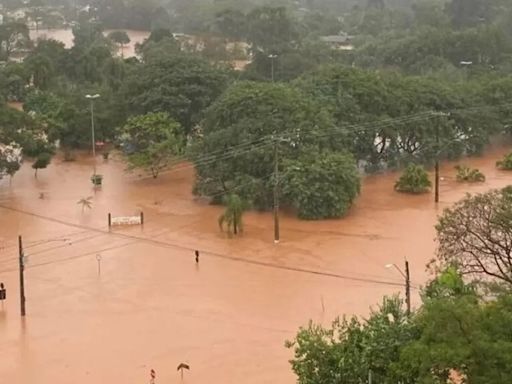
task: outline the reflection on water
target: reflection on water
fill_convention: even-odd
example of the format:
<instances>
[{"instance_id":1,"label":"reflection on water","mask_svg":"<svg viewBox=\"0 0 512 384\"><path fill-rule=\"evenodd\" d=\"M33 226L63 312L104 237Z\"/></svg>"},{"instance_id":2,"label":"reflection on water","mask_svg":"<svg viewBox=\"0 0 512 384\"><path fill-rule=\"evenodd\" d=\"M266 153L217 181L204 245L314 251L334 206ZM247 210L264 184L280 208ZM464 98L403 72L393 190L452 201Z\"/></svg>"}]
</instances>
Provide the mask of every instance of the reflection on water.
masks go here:
<instances>
[{"instance_id":1,"label":"reflection on water","mask_svg":"<svg viewBox=\"0 0 512 384\"><path fill-rule=\"evenodd\" d=\"M288 363L291 354L282 344L309 320L328 322L337 315L364 313L384 295L401 291L401 276L383 266L389 263L401 264L406 256L410 262L413 285L418 286L426 281L425 263L433 257L435 248L433 226L439 212L468 193L509 185L512 175L495 169L494 162L507 151L503 147L466 163L485 172L488 181L476 185L456 184L453 163L442 167L441 202L436 208L432 195L408 196L392 192L397 174L378 175L365 178L361 196L346 219L307 223L285 215L282 219L282 243L273 245L271 214L247 213L244 237L229 239L218 230L217 219L222 209L196 202L191 193L193 174L190 169L167 173L157 180L123 172L124 165L115 159L103 162L98 155L98 171L105 176L103 188L95 192L91 188L92 161L84 155L71 164L56 160L35 179L29 164L25 164L10 186L7 180L0 180L0 280L6 284L9 296L0 323L0 376L8 384L101 383L139 383L149 380L149 370L155 368L159 383L180 381L175 367L184 360L192 367L184 383L294 383L294 378ZM27 321L24 332L19 316L16 236L22 233L29 260L26 273ZM131 215L143 210L145 215L145 227L107 229L107 213L117 216ZM76 201L93 195L93 208L83 211ZM195 262L194 249L201 250L200 269ZM101 273L98 277L96 256L102 254ZM44 201L38 198L41 191L45 193ZM413 301L418 302L418 290Z\"/></svg>"},{"instance_id":2,"label":"reflection on water","mask_svg":"<svg viewBox=\"0 0 512 384\"><path fill-rule=\"evenodd\" d=\"M33 30L30 31L30 36L32 40L43 39L54 39L60 41L65 44L65 48L71 48L73 45L73 34L71 29L54 29L50 30L44 29L40 29L39 31ZM135 56L135 47L136 43L141 43L149 36L149 32L145 31L125 30L127 33L131 41L124 48L124 57L131 57ZM103 32L105 36L110 32L110 29Z\"/></svg>"}]
</instances>

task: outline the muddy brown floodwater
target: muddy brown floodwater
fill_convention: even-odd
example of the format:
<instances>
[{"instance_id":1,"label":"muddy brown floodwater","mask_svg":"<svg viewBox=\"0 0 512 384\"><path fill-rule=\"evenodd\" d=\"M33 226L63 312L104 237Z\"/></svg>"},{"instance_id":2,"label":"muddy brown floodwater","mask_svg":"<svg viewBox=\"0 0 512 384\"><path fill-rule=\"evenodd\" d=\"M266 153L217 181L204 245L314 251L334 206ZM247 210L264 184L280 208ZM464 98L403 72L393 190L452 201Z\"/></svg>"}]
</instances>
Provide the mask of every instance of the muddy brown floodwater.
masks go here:
<instances>
[{"instance_id":1,"label":"muddy brown floodwater","mask_svg":"<svg viewBox=\"0 0 512 384\"><path fill-rule=\"evenodd\" d=\"M365 178L361 196L346 219L318 222L303 222L287 216L282 219L282 242L274 246L271 214L248 213L245 219L245 236L230 240L218 231L217 218L221 209L196 202L191 194L193 172L190 166L168 173L155 180L124 173L120 161L103 162L98 156L99 170L104 176L104 187L93 193L90 182L92 162L85 157L71 163L56 160L36 178L27 163L13 180L0 180L0 280L6 284L8 297L0 314L0 382L9 384L102 383L138 384L148 382L150 369L156 369L158 383L180 382L176 367L181 362L187 362L192 369L183 377L186 383L293 383L295 379L288 363L291 353L282 344L311 319L326 324L337 315L364 314L385 295L401 291L401 276L383 266L388 263L401 264L406 256L410 261L413 285L418 286L426 281L425 263L433 256L435 248L433 226L440 211L470 192L479 192L511 183L512 175L495 169L494 164L508 148L490 150L485 157L467 160L467 164L480 168L487 176L485 184L461 185L454 181L453 163L442 166L441 203L436 208L432 195L408 196L392 192L396 174L379 175ZM26 276L27 316L22 320L19 314L17 256L17 234L23 234L27 258ZM107 214L131 215L144 210L145 226L107 230ZM92 195L93 207L83 211L76 201ZM194 261L194 248L202 251L199 266ZM101 274L98 270L97 255L101 255ZM418 296L415 290L413 303L418 304Z\"/></svg>"},{"instance_id":2,"label":"muddy brown floodwater","mask_svg":"<svg viewBox=\"0 0 512 384\"><path fill-rule=\"evenodd\" d=\"M43 39L53 39L64 43L66 48L71 48L73 45L73 34L71 29L39 29L38 31L34 30L30 30L30 36L32 40ZM145 31L129 30L125 30L131 41L124 47L123 52L124 57L131 57L135 56L135 46L137 43L141 43L149 36L149 32ZM112 30L107 30L104 31L105 37Z\"/></svg>"}]
</instances>

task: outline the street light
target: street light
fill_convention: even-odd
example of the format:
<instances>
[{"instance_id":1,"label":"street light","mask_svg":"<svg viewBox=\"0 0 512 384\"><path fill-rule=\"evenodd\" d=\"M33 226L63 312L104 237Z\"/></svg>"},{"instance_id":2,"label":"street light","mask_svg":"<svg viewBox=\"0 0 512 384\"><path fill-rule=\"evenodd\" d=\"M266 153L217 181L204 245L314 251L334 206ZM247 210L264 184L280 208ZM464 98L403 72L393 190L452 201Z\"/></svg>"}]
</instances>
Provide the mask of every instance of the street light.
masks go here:
<instances>
[{"instance_id":1,"label":"street light","mask_svg":"<svg viewBox=\"0 0 512 384\"><path fill-rule=\"evenodd\" d=\"M278 56L275 54L271 54L267 56L269 57L267 58L271 59L271 79L273 83L274 81L274 58L275 60Z\"/></svg>"},{"instance_id":2,"label":"street light","mask_svg":"<svg viewBox=\"0 0 512 384\"><path fill-rule=\"evenodd\" d=\"M406 301L407 311L407 315L410 315L411 311L411 304L410 283L410 279L409 264L407 260L405 262L405 273L395 264L394 263L385 265L385 267L389 269L394 267L404 278L405 280Z\"/></svg>"},{"instance_id":3,"label":"street light","mask_svg":"<svg viewBox=\"0 0 512 384\"><path fill-rule=\"evenodd\" d=\"M95 142L95 138L94 117L94 100L100 98L100 94L89 95L88 93L85 97L90 100L91 104L91 123L92 141L92 145L93 161L94 171L93 176L97 175L96 174L96 159Z\"/></svg>"}]
</instances>

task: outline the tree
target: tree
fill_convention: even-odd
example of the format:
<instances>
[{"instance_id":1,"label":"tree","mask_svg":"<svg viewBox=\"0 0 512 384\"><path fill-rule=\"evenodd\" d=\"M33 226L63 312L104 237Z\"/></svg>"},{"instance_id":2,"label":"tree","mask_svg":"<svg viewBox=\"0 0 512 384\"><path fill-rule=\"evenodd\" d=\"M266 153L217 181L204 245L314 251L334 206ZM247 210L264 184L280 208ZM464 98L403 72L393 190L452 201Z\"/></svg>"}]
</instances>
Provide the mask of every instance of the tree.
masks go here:
<instances>
[{"instance_id":1,"label":"tree","mask_svg":"<svg viewBox=\"0 0 512 384\"><path fill-rule=\"evenodd\" d=\"M328 150L334 140L320 133L333 129L332 121L321 107L290 86L264 83L241 82L229 89L209 109L201 126L202 137L196 138L192 155L197 170L195 190L196 194L213 197L215 202L220 203L215 197L230 192L234 187L242 199L258 209L268 209L272 207L274 158L272 143L278 147L280 173L285 171L285 160L298 159L302 153L312 150ZM291 201L282 201L286 204Z\"/></svg>"},{"instance_id":2,"label":"tree","mask_svg":"<svg viewBox=\"0 0 512 384\"><path fill-rule=\"evenodd\" d=\"M242 218L244 211L248 208L248 204L241 199L237 194L232 193L224 197L223 202L226 207L224 213L219 217L218 222L220 229L224 231L224 225L226 225L226 228L229 235L233 234L236 235L243 232L243 222Z\"/></svg>"},{"instance_id":3,"label":"tree","mask_svg":"<svg viewBox=\"0 0 512 384\"><path fill-rule=\"evenodd\" d=\"M382 306L365 320L356 317L335 321L329 329L310 323L308 327L301 328L293 342L287 342L287 346L294 349L294 357L291 363L300 384L332 383L337 384L363 384L371 370L373 382L388 384L400 383L415 384L448 383L474 383L497 384L511 381L512 375L512 337L507 326L512 315L512 295L509 290L494 292L492 297L483 298L476 285L467 282L456 268L450 266L428 283L421 296L423 305L409 317L405 313L398 298L385 298Z\"/></svg>"},{"instance_id":4,"label":"tree","mask_svg":"<svg viewBox=\"0 0 512 384\"><path fill-rule=\"evenodd\" d=\"M438 244L437 261L440 267L452 265L456 265L462 273L484 282L493 279L506 284L512 284L512 261L511 257L512 243L512 189L509 187L502 190L495 190L481 194L467 196L452 207L444 211L436 227Z\"/></svg>"},{"instance_id":5,"label":"tree","mask_svg":"<svg viewBox=\"0 0 512 384\"><path fill-rule=\"evenodd\" d=\"M35 177L37 178L39 168L40 169L44 169L50 164L52 156L52 154L47 152L43 152L39 154L38 155L32 165L32 167L35 171Z\"/></svg>"},{"instance_id":6,"label":"tree","mask_svg":"<svg viewBox=\"0 0 512 384\"><path fill-rule=\"evenodd\" d=\"M122 31L118 30L117 31L113 31L109 33L108 38L110 39L121 47L121 57L124 57L124 47L125 45L130 43L130 39L126 31Z\"/></svg>"},{"instance_id":7,"label":"tree","mask_svg":"<svg viewBox=\"0 0 512 384\"><path fill-rule=\"evenodd\" d=\"M130 110L133 113L142 114L150 112L165 112L181 124L184 129L185 133L189 134L202 118L204 111L226 88L229 80L227 71L213 66L208 61L195 56L184 54L157 56L141 65L130 75L125 83L124 94Z\"/></svg>"},{"instance_id":8,"label":"tree","mask_svg":"<svg viewBox=\"0 0 512 384\"><path fill-rule=\"evenodd\" d=\"M26 48L30 47L30 39L29 32L28 28L26 24L22 22L8 22L0 25L0 59L7 61L15 50L20 49Z\"/></svg>"},{"instance_id":9,"label":"tree","mask_svg":"<svg viewBox=\"0 0 512 384\"><path fill-rule=\"evenodd\" d=\"M483 300L474 286L467 284L456 270L450 267L429 284L423 297L423 305L414 319L420 335L402 350L400 366L405 370L415 370L415 383L454 383L461 382L495 384L506 382L512 380L512 370L509 366L512 362L512 338L503 326L509 322L512 314L512 296L509 292L497 294L495 299Z\"/></svg>"},{"instance_id":10,"label":"tree","mask_svg":"<svg viewBox=\"0 0 512 384\"><path fill-rule=\"evenodd\" d=\"M489 7L489 0L452 0L446 5L446 10L452 20L453 25L458 28L463 27L474 26L481 22L485 22L489 15L490 8Z\"/></svg>"},{"instance_id":11,"label":"tree","mask_svg":"<svg viewBox=\"0 0 512 384\"><path fill-rule=\"evenodd\" d=\"M157 178L160 172L170 166L173 158L182 153L185 145L185 141L183 133L179 123L171 119L167 113L149 113L147 114L130 118L122 129L120 139L127 154L127 159L131 169L138 168L142 168L151 173L153 178Z\"/></svg>"},{"instance_id":12,"label":"tree","mask_svg":"<svg viewBox=\"0 0 512 384\"><path fill-rule=\"evenodd\" d=\"M336 319L328 329L310 322L309 327L301 328L294 340L286 344L288 348L294 348L294 357L291 361L292 369L298 377L298 384L315 384L319 383L340 384L357 384L366 382L370 370L375 383L414 383L414 372L401 371L399 364L402 349L409 343L417 337L416 325L408 318L400 300L396 297L384 299L382 304L377 310L373 310L366 321L356 317L340 319Z\"/></svg>"},{"instance_id":13,"label":"tree","mask_svg":"<svg viewBox=\"0 0 512 384\"><path fill-rule=\"evenodd\" d=\"M233 41L241 41L246 34L246 17L244 13L239 10L229 9L225 9L215 14L215 25L222 35L229 39Z\"/></svg>"},{"instance_id":14,"label":"tree","mask_svg":"<svg viewBox=\"0 0 512 384\"><path fill-rule=\"evenodd\" d=\"M296 160L285 162L282 186L283 193L302 219L319 219L338 218L343 216L351 206L353 201L360 192L360 181L355 161L351 155L347 154L326 152L322 153L308 154Z\"/></svg>"},{"instance_id":15,"label":"tree","mask_svg":"<svg viewBox=\"0 0 512 384\"><path fill-rule=\"evenodd\" d=\"M93 197L91 196L90 196L86 198L82 198L76 203L79 205L81 205L82 209L82 214L86 208L89 209L93 208L92 207L92 201Z\"/></svg>"},{"instance_id":16,"label":"tree","mask_svg":"<svg viewBox=\"0 0 512 384\"><path fill-rule=\"evenodd\" d=\"M420 166L413 164L409 164L395 184L395 190L399 192L413 193L415 194L428 192L432 184L429 178L427 173L422 166Z\"/></svg>"},{"instance_id":17,"label":"tree","mask_svg":"<svg viewBox=\"0 0 512 384\"><path fill-rule=\"evenodd\" d=\"M253 53L261 52L263 55L274 54L278 54L293 46L299 36L298 31L295 24L289 16L285 7L277 7L263 6L254 9L247 14L247 19L246 23L248 31L247 34L247 41L251 44Z\"/></svg>"},{"instance_id":18,"label":"tree","mask_svg":"<svg viewBox=\"0 0 512 384\"><path fill-rule=\"evenodd\" d=\"M20 168L23 160L22 155L22 149L19 145L15 143L11 143L10 145L4 145L0 144L0 180L4 174L9 175L11 182L14 175Z\"/></svg>"},{"instance_id":19,"label":"tree","mask_svg":"<svg viewBox=\"0 0 512 384\"><path fill-rule=\"evenodd\" d=\"M29 70L32 76L33 85L37 88L42 90L47 89L51 80L54 75L54 70L53 65L49 57L41 54L36 55L32 55L26 59L25 63Z\"/></svg>"},{"instance_id":20,"label":"tree","mask_svg":"<svg viewBox=\"0 0 512 384\"><path fill-rule=\"evenodd\" d=\"M54 151L54 146L49 142L46 127L38 120L23 112L10 108L0 106L0 174L7 174L12 177L19 169L24 156L35 158L44 153L48 154L50 158Z\"/></svg>"}]
</instances>

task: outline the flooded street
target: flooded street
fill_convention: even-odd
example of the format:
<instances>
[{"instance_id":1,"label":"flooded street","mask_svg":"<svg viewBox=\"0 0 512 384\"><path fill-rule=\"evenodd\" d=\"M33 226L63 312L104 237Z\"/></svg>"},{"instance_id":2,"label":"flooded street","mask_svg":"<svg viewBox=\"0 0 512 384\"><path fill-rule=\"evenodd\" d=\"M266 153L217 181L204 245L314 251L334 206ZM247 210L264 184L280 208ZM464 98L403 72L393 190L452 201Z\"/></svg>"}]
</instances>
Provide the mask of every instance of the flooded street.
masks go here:
<instances>
[{"instance_id":1,"label":"flooded street","mask_svg":"<svg viewBox=\"0 0 512 384\"><path fill-rule=\"evenodd\" d=\"M285 215L281 221L281 244L273 244L273 222L271 214L247 213L244 237L229 239L218 230L217 218L223 210L194 200L191 191L194 170L185 164L155 180L123 172L124 165L116 159L105 162L98 156L98 172L104 175L104 186L95 193L91 186L92 160L84 157L75 162L56 160L35 179L29 163L11 180L0 180L0 280L6 284L8 298L0 315L0 379L8 384L111 383L139 384L149 381L149 369L156 369L158 383L181 382L176 366L185 361L192 369L184 375L184 383L290 383L296 380L287 361L293 356L283 345L310 319L328 324L337 315L364 314L385 295L403 291L401 275L383 266L389 263L402 265L405 257L410 261L412 284L416 288L427 280L425 265L434 255L434 225L441 210L463 197L466 192L480 192L512 182L512 174L496 170L494 162L511 148L500 148L464 163L479 168L488 177L485 183L473 185L455 183L454 164L444 164L441 171L441 202L436 208L432 194L413 196L394 193L393 186L398 174L375 175L364 179L361 197L346 219L307 223ZM28 315L22 320L19 316L17 239L22 234L28 258L25 279ZM108 230L107 215L130 216L141 211L146 215L144 226ZM77 201L92 195L93 209L82 209ZM202 251L199 266L194 261L194 249ZM418 303L418 290L413 290L413 304Z\"/></svg>"},{"instance_id":2,"label":"flooded street","mask_svg":"<svg viewBox=\"0 0 512 384\"><path fill-rule=\"evenodd\" d=\"M40 38L45 39L53 39L64 43L66 48L71 48L73 45L73 36L72 29L39 29L38 31L34 30L30 30L30 38L35 41ZM131 57L135 56L135 46L137 43L141 43L149 36L149 32L145 31L125 30L131 40L130 43L124 46L123 53L125 58ZM105 37L112 31L107 29L104 33Z\"/></svg>"}]
</instances>

